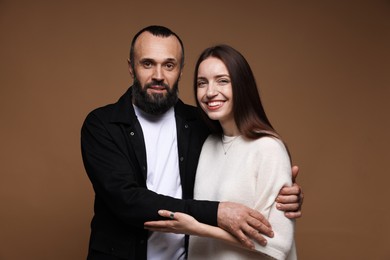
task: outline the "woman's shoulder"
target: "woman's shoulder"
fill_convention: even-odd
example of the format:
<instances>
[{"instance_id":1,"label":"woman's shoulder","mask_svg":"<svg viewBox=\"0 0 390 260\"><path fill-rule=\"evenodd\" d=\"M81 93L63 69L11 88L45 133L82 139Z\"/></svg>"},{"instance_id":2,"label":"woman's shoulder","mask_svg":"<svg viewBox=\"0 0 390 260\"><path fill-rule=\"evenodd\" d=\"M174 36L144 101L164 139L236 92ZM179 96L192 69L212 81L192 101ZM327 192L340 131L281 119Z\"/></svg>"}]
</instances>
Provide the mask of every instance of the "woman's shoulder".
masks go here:
<instances>
[{"instance_id":1,"label":"woman's shoulder","mask_svg":"<svg viewBox=\"0 0 390 260\"><path fill-rule=\"evenodd\" d=\"M253 141L254 145L259 149L274 150L286 150L286 148L283 142L279 139L275 137L267 136L256 139L256 140Z\"/></svg>"}]
</instances>

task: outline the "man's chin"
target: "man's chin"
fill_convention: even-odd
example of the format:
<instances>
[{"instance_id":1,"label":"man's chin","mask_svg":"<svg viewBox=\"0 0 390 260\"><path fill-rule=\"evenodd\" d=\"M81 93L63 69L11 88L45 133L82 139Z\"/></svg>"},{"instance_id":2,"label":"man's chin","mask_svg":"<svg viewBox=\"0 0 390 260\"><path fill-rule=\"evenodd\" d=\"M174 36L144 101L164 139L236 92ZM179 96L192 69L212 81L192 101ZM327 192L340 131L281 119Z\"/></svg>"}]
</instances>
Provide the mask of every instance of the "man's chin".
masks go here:
<instances>
[{"instance_id":1,"label":"man's chin","mask_svg":"<svg viewBox=\"0 0 390 260\"><path fill-rule=\"evenodd\" d=\"M167 98L167 93L155 93L151 92L153 93L147 93L148 99L151 102L164 102Z\"/></svg>"},{"instance_id":2,"label":"man's chin","mask_svg":"<svg viewBox=\"0 0 390 260\"><path fill-rule=\"evenodd\" d=\"M169 87L161 87L145 86L143 89L140 85L135 79L133 87L134 87L133 94L134 100L134 104L144 111L148 113L156 115L161 114L167 111L177 103L178 97L178 87L177 82L171 90Z\"/></svg>"}]
</instances>

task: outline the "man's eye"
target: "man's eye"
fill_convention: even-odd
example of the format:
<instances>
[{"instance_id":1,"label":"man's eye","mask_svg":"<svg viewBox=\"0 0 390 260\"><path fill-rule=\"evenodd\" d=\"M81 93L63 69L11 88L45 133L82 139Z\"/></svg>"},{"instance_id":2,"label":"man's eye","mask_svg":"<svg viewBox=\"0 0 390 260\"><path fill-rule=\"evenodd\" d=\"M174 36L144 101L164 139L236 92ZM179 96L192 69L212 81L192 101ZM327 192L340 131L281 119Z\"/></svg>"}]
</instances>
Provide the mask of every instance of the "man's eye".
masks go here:
<instances>
[{"instance_id":1,"label":"man's eye","mask_svg":"<svg viewBox=\"0 0 390 260\"><path fill-rule=\"evenodd\" d=\"M145 61L144 63L143 61L143 66L146 68L150 68L152 65L152 63L147 61Z\"/></svg>"},{"instance_id":2,"label":"man's eye","mask_svg":"<svg viewBox=\"0 0 390 260\"><path fill-rule=\"evenodd\" d=\"M164 66L169 70L173 70L175 67L175 65L171 63L168 63Z\"/></svg>"}]
</instances>

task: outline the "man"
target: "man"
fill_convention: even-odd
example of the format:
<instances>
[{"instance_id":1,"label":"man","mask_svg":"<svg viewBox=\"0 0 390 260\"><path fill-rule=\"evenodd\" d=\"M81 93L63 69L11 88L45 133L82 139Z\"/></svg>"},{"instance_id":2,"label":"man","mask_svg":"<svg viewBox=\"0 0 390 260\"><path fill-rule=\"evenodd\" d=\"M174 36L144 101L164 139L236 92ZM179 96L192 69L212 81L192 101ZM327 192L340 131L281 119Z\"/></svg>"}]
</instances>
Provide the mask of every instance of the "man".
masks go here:
<instances>
[{"instance_id":1,"label":"man","mask_svg":"<svg viewBox=\"0 0 390 260\"><path fill-rule=\"evenodd\" d=\"M188 213L200 221L208 224L222 227L240 239L244 245L251 246L253 238L264 245L266 241L262 234L273 237L271 226L261 214L240 204L228 202L196 201L192 199L196 168L203 142L209 133L198 116L196 108L184 104L178 97L178 84L184 64L184 49L180 38L167 28L159 26L151 26L143 29L134 36L130 50L129 71L133 79L133 84L117 103L93 110L87 117L82 127L81 138L83 160L88 175L95 191L95 214L91 224L91 234L88 259L184 259L187 240L183 235L169 234L154 232L150 234L142 227L145 221L162 219L157 213L159 209L166 209ZM283 190L288 195L280 197L281 209L287 209L293 217L299 217L301 196L299 185Z\"/></svg>"}]
</instances>

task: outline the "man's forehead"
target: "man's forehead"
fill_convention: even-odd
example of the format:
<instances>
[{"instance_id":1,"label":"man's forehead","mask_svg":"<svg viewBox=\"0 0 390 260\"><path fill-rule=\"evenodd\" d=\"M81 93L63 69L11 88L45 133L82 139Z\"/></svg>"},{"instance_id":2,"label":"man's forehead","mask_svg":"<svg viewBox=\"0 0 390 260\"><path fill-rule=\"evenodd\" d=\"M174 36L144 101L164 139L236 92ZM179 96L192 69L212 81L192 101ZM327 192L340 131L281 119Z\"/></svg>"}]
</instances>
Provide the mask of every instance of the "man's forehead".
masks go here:
<instances>
[{"instance_id":1,"label":"man's forehead","mask_svg":"<svg viewBox=\"0 0 390 260\"><path fill-rule=\"evenodd\" d=\"M177 38L173 35L166 37L155 36L148 32L143 32L138 38L135 43L134 48L134 52L136 57L140 59L147 58L152 59L156 58L161 59L172 59L179 60L181 57L181 47L180 43Z\"/></svg>"}]
</instances>

